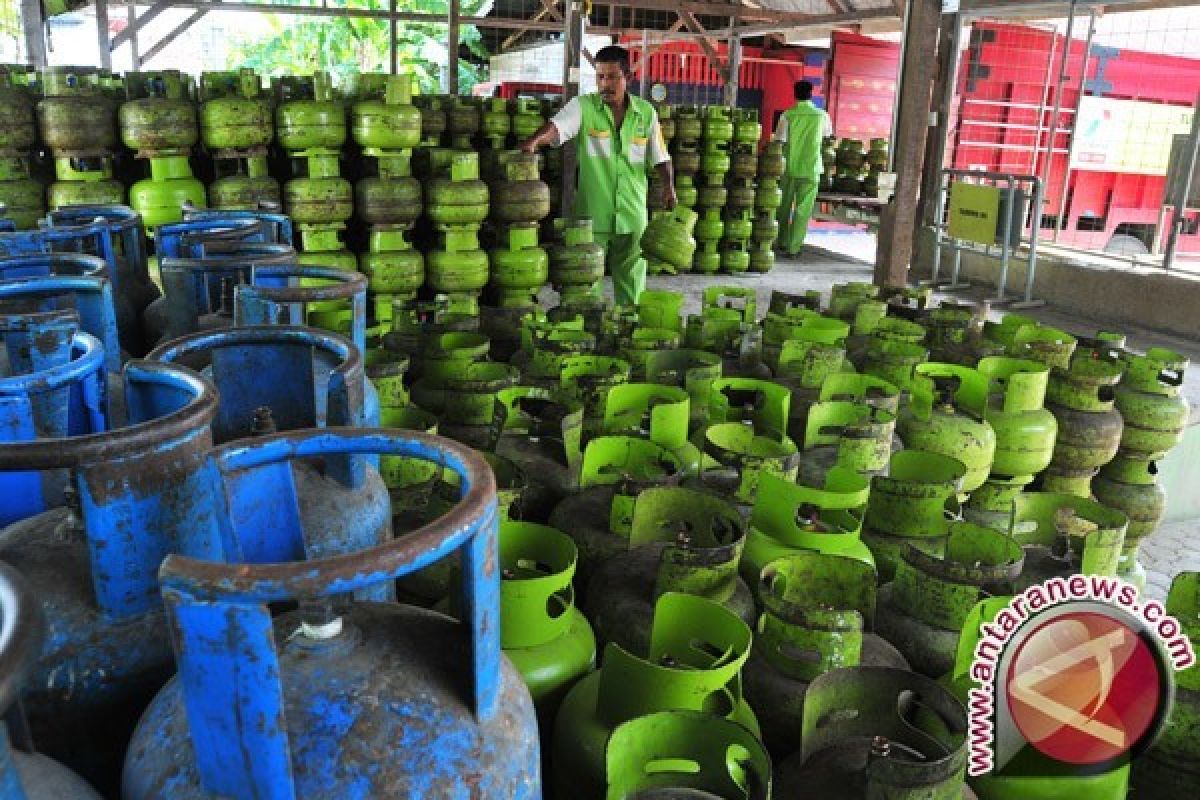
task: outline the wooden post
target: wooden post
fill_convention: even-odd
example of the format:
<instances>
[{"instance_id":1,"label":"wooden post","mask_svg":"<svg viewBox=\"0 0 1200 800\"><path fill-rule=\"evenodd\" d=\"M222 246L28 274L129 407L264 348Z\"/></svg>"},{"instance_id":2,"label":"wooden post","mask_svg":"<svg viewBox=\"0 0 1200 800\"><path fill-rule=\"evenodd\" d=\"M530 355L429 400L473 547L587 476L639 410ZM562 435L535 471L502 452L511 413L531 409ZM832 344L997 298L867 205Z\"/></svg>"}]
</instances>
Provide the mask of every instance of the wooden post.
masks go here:
<instances>
[{"instance_id":1,"label":"wooden post","mask_svg":"<svg viewBox=\"0 0 1200 800\"><path fill-rule=\"evenodd\" d=\"M941 21L941 0L909 0L908 24L903 69L903 78L898 97L899 109L896 138L890 145L896 154L896 185L892 211L881 218L874 278L876 284L891 287L905 287L914 244L913 237L930 114L931 93L937 58L938 34Z\"/></svg>"}]
</instances>

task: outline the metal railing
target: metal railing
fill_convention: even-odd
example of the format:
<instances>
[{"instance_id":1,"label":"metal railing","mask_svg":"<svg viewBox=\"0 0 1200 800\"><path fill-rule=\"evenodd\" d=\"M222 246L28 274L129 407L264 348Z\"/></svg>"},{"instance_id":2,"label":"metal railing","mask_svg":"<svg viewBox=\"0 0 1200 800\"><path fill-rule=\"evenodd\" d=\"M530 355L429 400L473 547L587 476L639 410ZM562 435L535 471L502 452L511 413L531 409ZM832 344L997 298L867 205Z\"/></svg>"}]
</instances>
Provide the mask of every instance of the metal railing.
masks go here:
<instances>
[{"instance_id":1,"label":"metal railing","mask_svg":"<svg viewBox=\"0 0 1200 800\"><path fill-rule=\"evenodd\" d=\"M1039 176L947 168L941 170L937 205L938 211L934 228L936 239L930 282L938 289L947 290L966 288L971 284L960 280L962 252L971 252L999 259L1000 266L993 306L1007 304L1014 308L1030 308L1045 303L1032 297L1038 256L1038 236L1043 196L1043 182ZM983 245L950 236L946 216L950 186L955 182L988 182L1002 186L997 243ZM1028 210L1030 232L1025 259L1014 255L1024 240L1025 219L1017 219L1016 198L1022 185L1030 186ZM1022 300L1008 295L1007 288L1009 268L1013 258L1028 263ZM943 247L949 247L954 256L950 282L939 284ZM1018 226L1014 237L1014 223Z\"/></svg>"}]
</instances>

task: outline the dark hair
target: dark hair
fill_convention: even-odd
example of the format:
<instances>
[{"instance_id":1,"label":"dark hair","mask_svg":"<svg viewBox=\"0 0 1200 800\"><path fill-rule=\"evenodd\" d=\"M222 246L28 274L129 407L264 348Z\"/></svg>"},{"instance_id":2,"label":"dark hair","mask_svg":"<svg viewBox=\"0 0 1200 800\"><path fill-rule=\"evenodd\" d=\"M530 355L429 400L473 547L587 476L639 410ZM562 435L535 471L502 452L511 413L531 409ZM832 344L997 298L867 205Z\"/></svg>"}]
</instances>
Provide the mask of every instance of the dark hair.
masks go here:
<instances>
[{"instance_id":1,"label":"dark hair","mask_svg":"<svg viewBox=\"0 0 1200 800\"><path fill-rule=\"evenodd\" d=\"M794 95L796 100L801 101L810 100L813 94L813 84L806 80L802 80L795 83L794 88Z\"/></svg>"},{"instance_id":2,"label":"dark hair","mask_svg":"<svg viewBox=\"0 0 1200 800\"><path fill-rule=\"evenodd\" d=\"M625 48L615 45L610 45L602 48L597 51L594 57L595 64L604 63L614 63L619 65L624 73L628 73L631 69L630 64L629 53Z\"/></svg>"}]
</instances>

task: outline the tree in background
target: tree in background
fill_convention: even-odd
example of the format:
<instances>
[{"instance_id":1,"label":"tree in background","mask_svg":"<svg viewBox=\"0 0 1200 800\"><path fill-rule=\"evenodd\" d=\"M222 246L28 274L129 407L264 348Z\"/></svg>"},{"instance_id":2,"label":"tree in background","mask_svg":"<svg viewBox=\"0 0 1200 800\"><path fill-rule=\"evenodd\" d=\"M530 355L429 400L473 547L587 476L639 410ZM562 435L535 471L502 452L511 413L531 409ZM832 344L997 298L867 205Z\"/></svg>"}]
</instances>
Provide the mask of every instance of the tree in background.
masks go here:
<instances>
[{"instance_id":1,"label":"tree in background","mask_svg":"<svg viewBox=\"0 0 1200 800\"><path fill-rule=\"evenodd\" d=\"M355 75L362 72L387 72L390 66L389 25L385 20L346 17L302 18L268 14L273 34L269 37L240 42L230 50L230 68L250 67L264 74L309 74L317 70L327 70L339 85L350 83ZM441 88L441 76L447 63L446 26L434 23L399 22L397 26L397 50L399 67L413 75L421 93L438 93ZM459 56L459 88L465 94L485 76L488 55L476 26L463 26L460 30L460 47L480 61L475 63ZM399 12L424 12L445 16L448 12L447 0L402 0L396 5ZM387 0L340 0L329 7L388 9ZM490 0L461 0L461 15L474 17Z\"/></svg>"}]
</instances>

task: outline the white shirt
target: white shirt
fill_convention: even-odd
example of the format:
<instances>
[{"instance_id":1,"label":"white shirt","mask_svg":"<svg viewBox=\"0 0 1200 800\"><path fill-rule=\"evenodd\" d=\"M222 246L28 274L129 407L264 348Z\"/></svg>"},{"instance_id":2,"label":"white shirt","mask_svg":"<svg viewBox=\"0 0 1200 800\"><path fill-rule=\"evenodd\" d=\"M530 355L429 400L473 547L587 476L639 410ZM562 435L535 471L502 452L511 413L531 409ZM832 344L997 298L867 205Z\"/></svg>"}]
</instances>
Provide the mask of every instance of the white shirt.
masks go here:
<instances>
[{"instance_id":1,"label":"white shirt","mask_svg":"<svg viewBox=\"0 0 1200 800\"><path fill-rule=\"evenodd\" d=\"M582 127L582 107L578 97L572 99L549 120L557 130L560 145L576 137ZM651 128L652 134L647 145L647 159L652 167L671 160L658 122L657 112L651 106L652 121Z\"/></svg>"},{"instance_id":2,"label":"white shirt","mask_svg":"<svg viewBox=\"0 0 1200 800\"><path fill-rule=\"evenodd\" d=\"M773 136L776 141L783 142L787 142L788 117L781 115ZM823 129L822 133L823 137L831 137L834 133L830 117L826 113L823 122Z\"/></svg>"}]
</instances>

